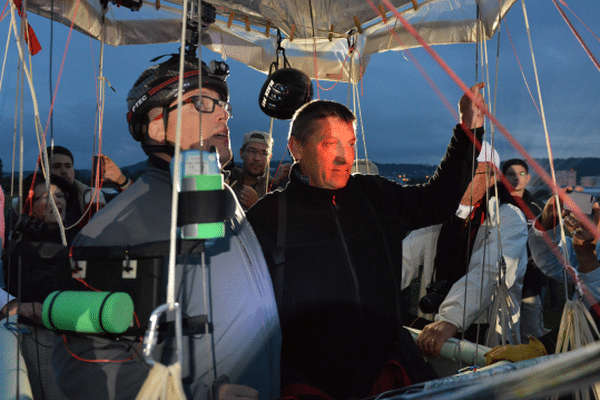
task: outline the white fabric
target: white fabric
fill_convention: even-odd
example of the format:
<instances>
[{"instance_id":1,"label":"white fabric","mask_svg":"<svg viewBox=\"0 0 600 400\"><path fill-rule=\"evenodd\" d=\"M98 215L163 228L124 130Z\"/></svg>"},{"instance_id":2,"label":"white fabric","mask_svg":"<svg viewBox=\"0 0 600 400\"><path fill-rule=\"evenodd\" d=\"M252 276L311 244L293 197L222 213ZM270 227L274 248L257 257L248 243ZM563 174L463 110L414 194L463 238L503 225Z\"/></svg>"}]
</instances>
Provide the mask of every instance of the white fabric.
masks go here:
<instances>
[{"instance_id":1,"label":"white fabric","mask_svg":"<svg viewBox=\"0 0 600 400\"><path fill-rule=\"evenodd\" d=\"M481 145L481 150L479 155L476 160L480 163L484 162L493 163L499 171L500 167L500 160L498 152L491 146L489 142L483 141Z\"/></svg>"},{"instance_id":2,"label":"white fabric","mask_svg":"<svg viewBox=\"0 0 600 400\"><path fill-rule=\"evenodd\" d=\"M358 82L366 70L371 55L392 50L396 51L420 46L419 42L412 36L385 6L381 5L386 13L384 18L364 0L314 0L310 2L303 0L211 0L218 14L216 20L202 36L203 45L227 58L232 58L266 74L272 62L276 59L277 41L277 29L281 31L286 56L292 66L315 78L315 65L318 65L318 79ZM135 44L166 43L179 41L181 36L181 0L162 0L158 9L145 2L138 12L133 13L126 8L108 2L108 12L104 15L99 1L85 0L78 1L66 0L27 0L27 10L70 26L72 21L75 29L97 39L103 35L105 43L112 46ZM491 38L500 26L500 21L517 0L430 0L423 2L415 9L411 0L390 0L429 45L474 42ZM354 51L348 50L352 44Z\"/></svg>"},{"instance_id":3,"label":"white fabric","mask_svg":"<svg viewBox=\"0 0 600 400\"><path fill-rule=\"evenodd\" d=\"M508 204L499 205L501 239L498 235L496 209L495 205L496 198L491 198L488 206L489 214L477 233L469 266L469 274L455 283L446 297L434 319L450 322L460 329L466 329L473 323L487 323L490 313L488 307L492 304L494 291L499 278L497 263L499 258L498 249L498 240L501 240L502 254L506 263L506 282L512 302L516 305L520 304L522 287L527 261L527 224L523 213L515 206ZM402 288L406 288L419 272L419 266L423 267L420 298L425 294L425 286L431 281L438 238L442 225L436 225L413 231L403 242ZM510 312L514 337L509 342L520 343L519 323L520 311L518 306ZM463 315L465 315L465 324L463 327ZM481 287L483 273L485 278ZM467 291L465 305L465 290Z\"/></svg>"},{"instance_id":4,"label":"white fabric","mask_svg":"<svg viewBox=\"0 0 600 400\"><path fill-rule=\"evenodd\" d=\"M550 249L543 237L543 232L533 227L530 229L529 246L533 260L543 273L549 277L557 280L563 283L563 273L564 269L559 260ZM600 268L587 273L579 273L579 277L596 302L600 302ZM570 264L574 269L578 271L578 261L574 251L571 238L567 236L566 240L567 252ZM558 244L561 254L565 244L551 231L546 231L554 244ZM600 242L597 243L596 250L597 254L600 255ZM570 276L567 274L570 280Z\"/></svg>"}]
</instances>

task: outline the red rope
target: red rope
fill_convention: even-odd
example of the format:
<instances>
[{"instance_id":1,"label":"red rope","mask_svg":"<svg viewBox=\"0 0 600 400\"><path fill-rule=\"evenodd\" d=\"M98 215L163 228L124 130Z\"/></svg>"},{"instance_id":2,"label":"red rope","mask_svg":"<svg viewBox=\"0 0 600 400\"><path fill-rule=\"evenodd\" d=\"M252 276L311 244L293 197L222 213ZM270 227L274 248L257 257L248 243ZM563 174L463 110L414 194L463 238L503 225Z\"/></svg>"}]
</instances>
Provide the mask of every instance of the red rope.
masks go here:
<instances>
[{"instance_id":1,"label":"red rope","mask_svg":"<svg viewBox=\"0 0 600 400\"><path fill-rule=\"evenodd\" d=\"M565 7L569 10L592 35L600 42L600 38L598 38L590 28L573 12L569 7L564 0L560 0L560 1L563 5Z\"/></svg>"},{"instance_id":2,"label":"red rope","mask_svg":"<svg viewBox=\"0 0 600 400\"><path fill-rule=\"evenodd\" d=\"M430 55L455 82L472 101L477 107L481 109L494 125L496 125L510 143L523 157L526 161L536 172L551 189L553 193L557 193L560 198L563 202L571 202L567 194L561 191L548 174L528 153L516 140L500 122L495 116L491 114L487 108L470 90L445 62L420 35L417 31L396 9L388 0L381 0L403 25L408 32L413 36ZM554 253L570 275L575 283L580 283L579 277L575 275L573 270L566 261L556 246L550 239L546 233L544 236L546 241ZM579 209L575 208L574 213L588 231L593 233L596 237L600 236L596 228L593 224ZM587 288L583 285L579 285L583 291L583 295L590 304L596 304L595 300ZM377 10L371 0L366 0L376 13ZM453 108L449 108L454 115L458 118Z\"/></svg>"},{"instance_id":3,"label":"red rope","mask_svg":"<svg viewBox=\"0 0 600 400\"><path fill-rule=\"evenodd\" d=\"M78 0L74 11L73 18L71 23L69 32L62 60L52 100L44 133L43 142L45 147L45 140L50 123L50 119L53 112L53 109L57 94L63 70L67 52L73 30L74 22L77 14L80 1Z\"/></svg>"},{"instance_id":4,"label":"red rope","mask_svg":"<svg viewBox=\"0 0 600 400\"><path fill-rule=\"evenodd\" d=\"M525 85L533 103L540 117L542 117L541 111L538 106L536 102L533 94L528 83L521 63L516 51L512 37L510 33L506 19L504 17L504 21L507 32L513 51L514 54L520 69Z\"/></svg>"},{"instance_id":5,"label":"red rope","mask_svg":"<svg viewBox=\"0 0 600 400\"><path fill-rule=\"evenodd\" d=\"M65 334L63 334L63 340L65 348L70 355L76 359L83 362L96 363L120 363L124 362L129 361L135 358L139 351L143 343L143 337L139 335L139 342L138 347L133 355L128 358L121 360L97 359L85 359L80 357L71 351L68 347L68 342L67 338ZM75 276L76 272L72 273L72 277L84 285L84 286L93 291L100 292L100 290L93 287L86 282L81 278ZM139 320L136 313L134 311L134 318L138 327L140 326ZM72 258L73 247L70 247L69 257Z\"/></svg>"},{"instance_id":6,"label":"red rope","mask_svg":"<svg viewBox=\"0 0 600 400\"><path fill-rule=\"evenodd\" d=\"M568 18L562 9L561 9L556 0L552 0L556 7L559 12L581 45L584 49L586 53L592 61L596 67L600 72L600 65L587 46L581 37ZM566 7L566 5L563 0L563 5L564 3Z\"/></svg>"},{"instance_id":7,"label":"red rope","mask_svg":"<svg viewBox=\"0 0 600 400\"><path fill-rule=\"evenodd\" d=\"M139 338L139 343L137 348L134 354L129 357L125 359L120 360L100 359L85 359L80 357L71 351L68 347L68 343L67 336L63 333L63 340L64 346L68 353L74 358L78 360L83 362L94 363L121 363L133 360L137 355L143 343L143 339L141 335Z\"/></svg>"}]
</instances>

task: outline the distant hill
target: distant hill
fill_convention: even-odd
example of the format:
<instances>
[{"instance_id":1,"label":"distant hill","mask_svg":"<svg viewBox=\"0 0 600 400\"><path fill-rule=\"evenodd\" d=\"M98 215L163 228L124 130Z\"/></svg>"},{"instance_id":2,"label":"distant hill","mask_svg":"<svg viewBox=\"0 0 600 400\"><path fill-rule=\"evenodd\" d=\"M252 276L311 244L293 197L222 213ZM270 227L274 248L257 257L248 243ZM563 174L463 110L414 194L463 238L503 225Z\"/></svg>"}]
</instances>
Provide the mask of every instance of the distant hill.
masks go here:
<instances>
[{"instance_id":1,"label":"distant hill","mask_svg":"<svg viewBox=\"0 0 600 400\"><path fill-rule=\"evenodd\" d=\"M578 177L585 176L600 176L600 158L568 158L566 159L554 159L554 165L556 170L576 170ZM548 159L535 159L545 171L549 171L549 164Z\"/></svg>"},{"instance_id":2,"label":"distant hill","mask_svg":"<svg viewBox=\"0 0 600 400\"><path fill-rule=\"evenodd\" d=\"M437 166L425 164L407 164L379 163L374 161L379 170L379 174L383 176L396 178L400 175L415 179L427 176L431 176L434 173ZM600 158L569 158L565 159L554 159L555 170L576 170L578 177L585 176L600 176ZM144 171L146 164L146 160L132 165L121 167L122 171L131 178L135 179ZM90 169L86 170L77 170L77 177L83 180L89 180L91 175ZM549 171L549 166L548 159L535 159L545 171ZM269 167L276 169L278 165L278 161L272 161ZM24 172L25 176L29 175L32 171ZM238 160L235 165L241 164ZM5 176L7 175L5 170Z\"/></svg>"}]
</instances>

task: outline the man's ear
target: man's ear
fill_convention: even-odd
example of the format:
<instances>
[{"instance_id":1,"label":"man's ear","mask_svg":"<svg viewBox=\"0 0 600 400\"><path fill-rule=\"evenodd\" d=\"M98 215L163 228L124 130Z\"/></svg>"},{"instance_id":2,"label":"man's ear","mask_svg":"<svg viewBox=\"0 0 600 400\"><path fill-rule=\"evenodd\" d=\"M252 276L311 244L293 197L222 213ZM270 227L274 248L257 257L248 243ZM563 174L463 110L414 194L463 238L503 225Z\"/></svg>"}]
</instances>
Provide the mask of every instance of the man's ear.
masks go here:
<instances>
[{"instance_id":1,"label":"man's ear","mask_svg":"<svg viewBox=\"0 0 600 400\"><path fill-rule=\"evenodd\" d=\"M528 172L527 174L526 177L527 175L526 181L526 185L528 184L531 178L531 176Z\"/></svg>"},{"instance_id":2,"label":"man's ear","mask_svg":"<svg viewBox=\"0 0 600 400\"><path fill-rule=\"evenodd\" d=\"M290 137L289 142L289 146L292 156L296 162L301 161L302 157L303 146L302 145L299 140L294 137Z\"/></svg>"}]
</instances>

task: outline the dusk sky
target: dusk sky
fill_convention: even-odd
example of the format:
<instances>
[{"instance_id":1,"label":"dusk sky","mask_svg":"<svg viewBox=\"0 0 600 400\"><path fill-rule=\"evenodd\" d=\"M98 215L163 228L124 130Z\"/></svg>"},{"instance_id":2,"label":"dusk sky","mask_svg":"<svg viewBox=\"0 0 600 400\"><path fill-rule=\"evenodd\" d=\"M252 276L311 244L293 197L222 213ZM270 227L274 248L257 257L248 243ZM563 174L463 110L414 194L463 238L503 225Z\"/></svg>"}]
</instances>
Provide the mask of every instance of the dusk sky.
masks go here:
<instances>
[{"instance_id":1,"label":"dusk sky","mask_svg":"<svg viewBox=\"0 0 600 400\"><path fill-rule=\"evenodd\" d=\"M416 66L404 52L388 52L372 56L359 90L368 157L376 162L437 164L442 156L456 121ZM571 32L551 0L532 0L526 3L531 30L533 50L537 64L551 144L556 158L577 157L600 157L600 72ZM495 116L534 158L547 156L542 120L536 111L526 87L511 44L511 39L536 103L538 98L527 34L520 0L510 10L500 31L499 72L495 77L497 34L487 43L492 97L496 99ZM75 155L75 168L90 168L94 148L96 83L95 77L100 55L99 43L78 32L72 32L55 103L52 134L55 144L68 147ZM154 57L178 51L178 44L105 47L104 74L114 91L107 86L103 136L103 153L109 155L120 167L134 164L146 159L139 145L129 135L126 120L126 95L133 83ZM258 108L258 94L267 76L228 58L231 74L228 80L234 117L229 122L233 152L237 161L243 134L252 129L269 131L270 119ZM30 14L30 23L40 40L43 50L32 59L34 80L42 125L46 128L51 97L50 87L55 90L69 31L68 27L54 22L54 41L50 46L50 20ZM12 37L0 97L0 155L6 172L12 169L18 51ZM434 49L469 87L483 78L481 64L476 77L476 46L471 44L436 46ZM600 5L597 0L566 2L592 31L594 36L566 9L567 14L596 58L600 58ZM411 52L455 109L461 94L460 89L422 48ZM33 122L30 91L25 83L24 154L24 170L32 170L39 152ZM348 103L348 85L340 82L330 91L335 82L322 81L319 88L313 80L317 97ZM275 121L273 134L275 143L273 161L283 158L289 121ZM520 157L497 128L493 137L502 159ZM202 60L220 59L219 55L202 48ZM8 35L9 17L0 22L0 34ZM365 157L361 142L358 156ZM52 79L48 74L52 58ZM493 81L498 80L496 94ZM48 129L48 142L52 132Z\"/></svg>"}]
</instances>

